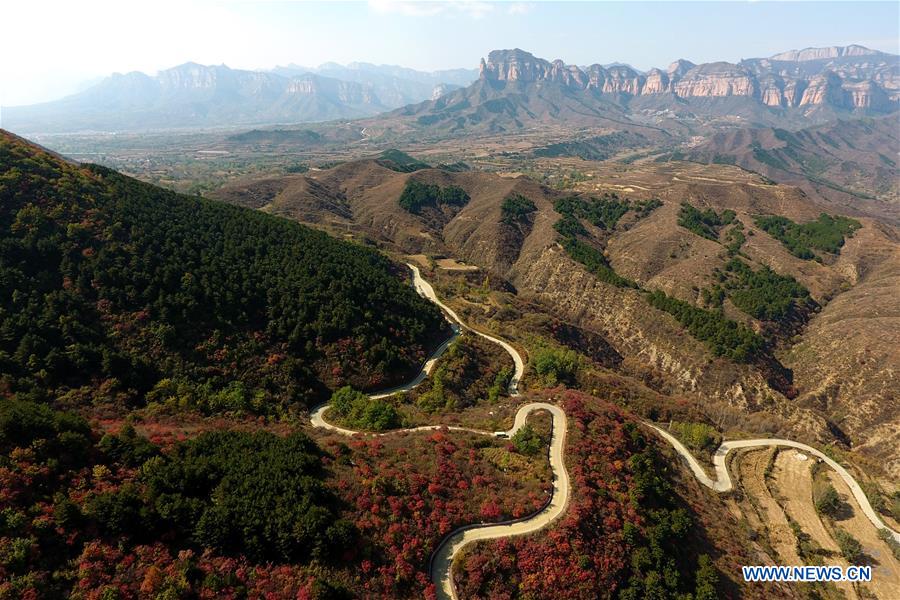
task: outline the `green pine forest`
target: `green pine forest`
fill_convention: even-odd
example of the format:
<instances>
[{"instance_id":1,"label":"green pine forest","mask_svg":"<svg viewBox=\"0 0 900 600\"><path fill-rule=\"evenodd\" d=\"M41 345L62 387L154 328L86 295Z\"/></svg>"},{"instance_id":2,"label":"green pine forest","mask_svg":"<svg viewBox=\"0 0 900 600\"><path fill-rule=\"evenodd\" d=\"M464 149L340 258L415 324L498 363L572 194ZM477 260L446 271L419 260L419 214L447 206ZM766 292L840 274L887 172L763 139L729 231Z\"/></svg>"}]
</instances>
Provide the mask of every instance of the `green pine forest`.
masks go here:
<instances>
[{"instance_id":1,"label":"green pine forest","mask_svg":"<svg viewBox=\"0 0 900 600\"><path fill-rule=\"evenodd\" d=\"M416 370L446 326L437 308L414 292L401 269L375 251L263 213L169 192L98 166L75 166L5 133L0 138L0 332L0 391L29 401L58 401L63 407L108 402L128 408L151 403L212 412L244 411L268 415L328 398L330 391L348 383L362 390L397 383Z\"/></svg>"}]
</instances>

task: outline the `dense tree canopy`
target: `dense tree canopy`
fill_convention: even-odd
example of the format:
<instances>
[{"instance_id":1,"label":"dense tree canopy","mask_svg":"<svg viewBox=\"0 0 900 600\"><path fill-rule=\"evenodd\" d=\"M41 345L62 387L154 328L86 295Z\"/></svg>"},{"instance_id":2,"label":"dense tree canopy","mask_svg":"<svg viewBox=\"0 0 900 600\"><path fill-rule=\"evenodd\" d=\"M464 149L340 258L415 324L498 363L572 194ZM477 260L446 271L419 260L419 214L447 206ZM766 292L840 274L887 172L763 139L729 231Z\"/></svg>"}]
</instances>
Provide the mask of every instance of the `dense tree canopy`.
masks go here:
<instances>
[{"instance_id":1,"label":"dense tree canopy","mask_svg":"<svg viewBox=\"0 0 900 600\"><path fill-rule=\"evenodd\" d=\"M685 202L681 206L678 218L678 224L696 234L711 240L718 240L719 230L724 226L734 222L736 215L734 211L727 209L720 214L710 208L702 211Z\"/></svg>"},{"instance_id":2,"label":"dense tree canopy","mask_svg":"<svg viewBox=\"0 0 900 600\"><path fill-rule=\"evenodd\" d=\"M764 350L765 342L761 336L745 326L726 318L721 310L706 310L669 296L658 290L648 294L648 300L651 305L672 315L696 338L706 343L712 352L718 356L724 356L738 362L748 362L757 357Z\"/></svg>"},{"instance_id":3,"label":"dense tree canopy","mask_svg":"<svg viewBox=\"0 0 900 600\"><path fill-rule=\"evenodd\" d=\"M243 554L254 560L304 561L331 557L351 543L351 526L337 517L334 497L324 486L320 451L310 439L299 432L284 438L265 432L252 433L225 431L207 433L180 445L169 456L151 460L144 465L141 476L148 489L148 505L158 517L159 526L190 533L190 538L199 548L212 548L222 553L233 555Z\"/></svg>"},{"instance_id":4,"label":"dense tree canopy","mask_svg":"<svg viewBox=\"0 0 900 600\"><path fill-rule=\"evenodd\" d=\"M515 225L521 222L526 222L530 216L536 209L534 202L528 198L520 194L516 193L506 197L501 205L502 221L509 225Z\"/></svg>"},{"instance_id":5,"label":"dense tree canopy","mask_svg":"<svg viewBox=\"0 0 900 600\"><path fill-rule=\"evenodd\" d=\"M269 576L266 563L292 564L292 577L309 584L306 568L312 565L337 565L355 540L354 527L342 516L346 507L330 487L331 475L323 467L325 455L306 435L295 433L283 438L268 432L221 431L202 434L165 452L127 426L118 433L99 437L82 418L32 402L0 398L0 598L63 598L78 590L78 597L105 598L102 571L116 573L111 578L136 579L135 591L141 584L160 593L169 586L163 573L153 575L157 559L145 554L172 556L206 556L206 569L226 579L210 581L200 569L182 571L175 596L150 594L141 587L141 597L185 597L186 590L206 588L206 596L243 578L239 573L254 563L255 579ZM128 571L139 566L149 574L140 576ZM229 565L226 556L242 563ZM285 581L283 590L292 589Z\"/></svg>"},{"instance_id":6,"label":"dense tree canopy","mask_svg":"<svg viewBox=\"0 0 900 600\"><path fill-rule=\"evenodd\" d=\"M373 399L349 386L345 386L335 391L331 399L331 410L339 418L340 422L356 429L379 431L383 431L401 426L401 417L393 405L387 399Z\"/></svg>"},{"instance_id":7,"label":"dense tree canopy","mask_svg":"<svg viewBox=\"0 0 900 600\"><path fill-rule=\"evenodd\" d=\"M626 199L621 199L615 194L609 194L599 198L591 197L569 196L556 201L555 210L560 214L583 219L602 229L613 229L617 223L628 211L631 207L631 203Z\"/></svg>"},{"instance_id":8,"label":"dense tree canopy","mask_svg":"<svg viewBox=\"0 0 900 600\"><path fill-rule=\"evenodd\" d=\"M96 166L76 167L5 134L0 140L0 358L1 387L36 398L70 389L95 389L104 381L138 403L153 386L164 385L158 396L161 402L208 398L228 387L222 407L261 411L322 396L325 388L350 382L363 388L405 378L426 354L426 345L446 326L437 309L391 273L391 263L373 251L272 216L203 199L180 196Z\"/></svg>"},{"instance_id":9,"label":"dense tree canopy","mask_svg":"<svg viewBox=\"0 0 900 600\"><path fill-rule=\"evenodd\" d=\"M418 170L431 168L430 165L419 160L406 153L396 149L390 149L381 153L376 160L377 164L398 172L413 172Z\"/></svg>"},{"instance_id":10,"label":"dense tree canopy","mask_svg":"<svg viewBox=\"0 0 900 600\"><path fill-rule=\"evenodd\" d=\"M621 287L637 287L636 283L617 274L610 265L603 252L581 238L589 233L581 222L581 218L602 229L612 229L625 213L634 207L639 218L648 214L657 206L653 201L633 205L627 200L620 200L617 195L613 194L599 199L574 196L558 199L553 207L562 216L553 226L560 235L560 242L563 248L572 259L584 265L586 269L599 279L607 283Z\"/></svg>"},{"instance_id":11,"label":"dense tree canopy","mask_svg":"<svg viewBox=\"0 0 900 600\"><path fill-rule=\"evenodd\" d=\"M850 237L861 225L857 220L840 216L832 216L822 212L817 220L799 224L783 216L760 216L755 219L757 226L784 244L792 254L803 259L811 259L815 258L814 250L837 254L844 243L846 237Z\"/></svg>"},{"instance_id":12,"label":"dense tree canopy","mask_svg":"<svg viewBox=\"0 0 900 600\"><path fill-rule=\"evenodd\" d=\"M721 299L726 295L736 307L756 319L774 321L781 321L787 319L799 308L811 304L808 290L792 277L779 275L766 265L755 271L745 262L738 258L732 258L718 274L720 282L710 290L704 290L704 297L711 304L721 303Z\"/></svg>"},{"instance_id":13,"label":"dense tree canopy","mask_svg":"<svg viewBox=\"0 0 900 600\"><path fill-rule=\"evenodd\" d=\"M440 205L461 206L467 204L470 199L469 195L461 188L453 185L444 187L432 184L423 183L414 179L409 179L399 199L400 206L413 214L419 214L426 207L436 207Z\"/></svg>"}]
</instances>

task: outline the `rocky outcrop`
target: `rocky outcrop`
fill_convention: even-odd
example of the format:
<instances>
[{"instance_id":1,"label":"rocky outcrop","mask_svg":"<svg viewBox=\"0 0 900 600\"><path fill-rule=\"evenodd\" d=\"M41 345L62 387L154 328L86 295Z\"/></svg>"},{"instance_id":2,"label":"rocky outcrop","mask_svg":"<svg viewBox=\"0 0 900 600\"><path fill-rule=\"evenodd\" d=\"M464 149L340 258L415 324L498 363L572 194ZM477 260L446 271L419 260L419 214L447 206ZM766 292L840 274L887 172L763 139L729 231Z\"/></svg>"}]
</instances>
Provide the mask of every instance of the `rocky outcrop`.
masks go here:
<instances>
[{"instance_id":1,"label":"rocky outcrop","mask_svg":"<svg viewBox=\"0 0 900 600\"><path fill-rule=\"evenodd\" d=\"M656 68L653 68L647 73L642 91L645 94L655 94L670 92L670 81L668 73Z\"/></svg>"},{"instance_id":2,"label":"rocky outcrop","mask_svg":"<svg viewBox=\"0 0 900 600\"><path fill-rule=\"evenodd\" d=\"M696 66L694 63L683 59L679 59L669 65L668 72L669 77L674 80L685 76L683 75Z\"/></svg>"},{"instance_id":3,"label":"rocky outcrop","mask_svg":"<svg viewBox=\"0 0 900 600\"><path fill-rule=\"evenodd\" d=\"M642 73L626 65L603 66L596 63L584 69L556 60L548 62L520 49L492 51L481 63L480 79L501 82L521 82L552 81L571 89L614 95L638 96L670 93L682 98L710 98L749 97L767 106L781 108L826 105L842 109L885 112L896 109L900 98L900 65L898 57L856 46L791 51L763 59L750 59L737 64L718 62L697 65L681 58L674 62L665 71L655 68Z\"/></svg>"},{"instance_id":4,"label":"rocky outcrop","mask_svg":"<svg viewBox=\"0 0 900 600\"><path fill-rule=\"evenodd\" d=\"M790 80L784 83L783 97L785 105L790 106L798 106L808 86L808 82L804 80Z\"/></svg>"},{"instance_id":5,"label":"rocky outcrop","mask_svg":"<svg viewBox=\"0 0 900 600\"><path fill-rule=\"evenodd\" d=\"M495 50L490 53L487 60L482 59L480 66L480 78L498 81L520 81L527 82L543 80L552 80L551 73L553 69L550 62L535 57L531 54L519 49L512 50Z\"/></svg>"},{"instance_id":6,"label":"rocky outcrop","mask_svg":"<svg viewBox=\"0 0 900 600\"><path fill-rule=\"evenodd\" d=\"M877 55L882 53L857 45L851 45L846 47L807 48L802 50L793 50L772 56L771 60L777 61L798 62L846 57L853 57Z\"/></svg>"},{"instance_id":7,"label":"rocky outcrop","mask_svg":"<svg viewBox=\"0 0 900 600\"><path fill-rule=\"evenodd\" d=\"M811 79L800 101L799 106L828 104L838 106L843 106L843 94L841 88L841 80L835 73L827 72Z\"/></svg>"},{"instance_id":8,"label":"rocky outcrop","mask_svg":"<svg viewBox=\"0 0 900 600\"><path fill-rule=\"evenodd\" d=\"M309 75L289 81L285 90L285 94L294 94L315 96L320 95L336 98L340 102L346 104L378 104L378 100L372 92L371 87L355 83L323 78L313 75Z\"/></svg>"},{"instance_id":9,"label":"rocky outcrop","mask_svg":"<svg viewBox=\"0 0 900 600\"><path fill-rule=\"evenodd\" d=\"M759 79L759 93L761 102L768 106L777 107L782 107L786 105L784 89L785 85L783 79L776 76L770 75Z\"/></svg>"},{"instance_id":10,"label":"rocky outcrop","mask_svg":"<svg viewBox=\"0 0 900 600\"><path fill-rule=\"evenodd\" d=\"M638 95L642 93L643 77L636 71L630 67L626 66L615 66L607 69L605 82L601 90L603 93L616 94L623 94Z\"/></svg>"},{"instance_id":11,"label":"rocky outcrop","mask_svg":"<svg viewBox=\"0 0 900 600\"><path fill-rule=\"evenodd\" d=\"M855 108L864 108L879 111L889 110L892 104L890 96L872 80L859 82L843 82L842 89L844 93L844 101L847 106L851 106Z\"/></svg>"},{"instance_id":12,"label":"rocky outcrop","mask_svg":"<svg viewBox=\"0 0 900 600\"><path fill-rule=\"evenodd\" d=\"M718 62L695 66L686 72L682 78L674 86L675 93L681 97L711 97L744 96L758 97L759 89L758 83L749 71L738 66L723 62Z\"/></svg>"}]
</instances>

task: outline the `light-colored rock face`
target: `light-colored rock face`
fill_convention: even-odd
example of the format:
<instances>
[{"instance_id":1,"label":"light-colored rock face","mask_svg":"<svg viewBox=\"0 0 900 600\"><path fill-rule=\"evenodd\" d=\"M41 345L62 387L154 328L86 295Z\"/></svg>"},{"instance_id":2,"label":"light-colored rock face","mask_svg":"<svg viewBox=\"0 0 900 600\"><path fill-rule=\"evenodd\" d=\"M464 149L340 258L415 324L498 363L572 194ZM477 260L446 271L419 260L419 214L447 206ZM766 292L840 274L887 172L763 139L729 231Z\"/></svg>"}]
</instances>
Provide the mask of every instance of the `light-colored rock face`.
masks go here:
<instances>
[{"instance_id":1,"label":"light-colored rock face","mask_svg":"<svg viewBox=\"0 0 900 600\"><path fill-rule=\"evenodd\" d=\"M633 96L672 93L682 98L727 97L749 97L771 107L794 107L826 104L844 109L887 111L895 109L900 100L900 57L874 51L858 46L796 50L761 59L750 59L737 64L720 62L697 65L683 59L672 62L666 71L654 68L643 74L625 65L603 66L595 63L583 70L558 59L550 62L518 49L493 51L481 64L481 79L499 81L551 81L575 90L590 90L604 94L624 94Z\"/></svg>"},{"instance_id":2,"label":"light-colored rock face","mask_svg":"<svg viewBox=\"0 0 900 600\"><path fill-rule=\"evenodd\" d=\"M694 63L683 59L680 59L670 64L667 71L670 78L674 80L682 77L690 70L696 66Z\"/></svg>"},{"instance_id":3,"label":"light-colored rock face","mask_svg":"<svg viewBox=\"0 0 900 600\"><path fill-rule=\"evenodd\" d=\"M606 69L598 64L594 64L589 67L587 72L588 78L588 84L591 89L602 89L606 79L607 75Z\"/></svg>"},{"instance_id":4,"label":"light-colored rock face","mask_svg":"<svg viewBox=\"0 0 900 600\"><path fill-rule=\"evenodd\" d=\"M844 93L844 100L846 105L856 108L862 108L882 110L890 108L891 101L887 93L875 83L871 81L853 82L845 82L841 85Z\"/></svg>"},{"instance_id":5,"label":"light-colored rock face","mask_svg":"<svg viewBox=\"0 0 900 600\"><path fill-rule=\"evenodd\" d=\"M802 96L799 106L803 106L829 104L837 106L844 106L843 95L841 88L841 81L839 77L831 72L812 78Z\"/></svg>"},{"instance_id":6,"label":"light-colored rock face","mask_svg":"<svg viewBox=\"0 0 900 600\"><path fill-rule=\"evenodd\" d=\"M790 80L785 83L783 93L785 105L791 107L795 107L799 105L808 84L808 82L804 80Z\"/></svg>"},{"instance_id":7,"label":"light-colored rock face","mask_svg":"<svg viewBox=\"0 0 900 600\"><path fill-rule=\"evenodd\" d=\"M516 50L493 51L489 54L487 61L482 60L480 70L480 78L501 81L522 81L526 82L550 79L550 74L553 68L552 64L545 60L537 58L525 51L514 49Z\"/></svg>"},{"instance_id":8,"label":"light-colored rock face","mask_svg":"<svg viewBox=\"0 0 900 600\"><path fill-rule=\"evenodd\" d=\"M760 100L768 106L779 107L787 105L784 93L784 82L779 78L770 76L759 80Z\"/></svg>"},{"instance_id":9,"label":"light-colored rock face","mask_svg":"<svg viewBox=\"0 0 900 600\"><path fill-rule=\"evenodd\" d=\"M669 75L659 69L653 68L647 74L641 94L651 94L664 93L670 91L669 84Z\"/></svg>"},{"instance_id":10,"label":"light-colored rock face","mask_svg":"<svg viewBox=\"0 0 900 600\"><path fill-rule=\"evenodd\" d=\"M454 90L459 88L459 86L454 86L446 84L439 84L433 87L431 96L431 100L436 100L447 94Z\"/></svg>"},{"instance_id":11,"label":"light-colored rock face","mask_svg":"<svg viewBox=\"0 0 900 600\"><path fill-rule=\"evenodd\" d=\"M190 89L211 88L216 86L218 80L216 68L191 63L161 72L159 75L160 82L164 89Z\"/></svg>"},{"instance_id":12,"label":"light-colored rock face","mask_svg":"<svg viewBox=\"0 0 900 600\"><path fill-rule=\"evenodd\" d=\"M801 62L844 57L852 57L872 55L876 55L880 52L856 45L851 45L846 47L840 47L808 48L801 50L794 50L774 55L770 59L776 61Z\"/></svg>"},{"instance_id":13,"label":"light-colored rock face","mask_svg":"<svg viewBox=\"0 0 900 600\"><path fill-rule=\"evenodd\" d=\"M626 94L637 95L641 93L642 77L634 70L628 67L617 66L607 69L607 78L601 91L604 93L622 93Z\"/></svg>"},{"instance_id":14,"label":"light-colored rock face","mask_svg":"<svg viewBox=\"0 0 900 600\"><path fill-rule=\"evenodd\" d=\"M688 71L675 85L675 93L681 97L711 97L744 96L756 97L758 93L758 84L754 77L747 71L737 66L726 63L713 63L697 66Z\"/></svg>"}]
</instances>

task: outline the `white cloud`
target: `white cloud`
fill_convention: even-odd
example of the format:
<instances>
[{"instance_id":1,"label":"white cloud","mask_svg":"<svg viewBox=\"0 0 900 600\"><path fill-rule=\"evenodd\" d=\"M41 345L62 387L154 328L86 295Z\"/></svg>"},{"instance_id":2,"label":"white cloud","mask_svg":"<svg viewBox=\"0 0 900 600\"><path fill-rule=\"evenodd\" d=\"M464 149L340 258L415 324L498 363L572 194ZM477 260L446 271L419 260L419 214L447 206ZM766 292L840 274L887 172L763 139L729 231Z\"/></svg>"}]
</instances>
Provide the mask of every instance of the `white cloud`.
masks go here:
<instances>
[{"instance_id":1,"label":"white cloud","mask_svg":"<svg viewBox=\"0 0 900 600\"><path fill-rule=\"evenodd\" d=\"M456 14L479 19L493 12L495 4L480 0L456 0L452 1L422 0L418 1L408 0L369 0L368 4L372 10L381 13L392 13L414 17L430 17L439 15Z\"/></svg>"},{"instance_id":2,"label":"white cloud","mask_svg":"<svg viewBox=\"0 0 900 600\"><path fill-rule=\"evenodd\" d=\"M510 2L507 6L507 13L510 15L524 15L530 13L534 7L534 4L530 2Z\"/></svg>"}]
</instances>

